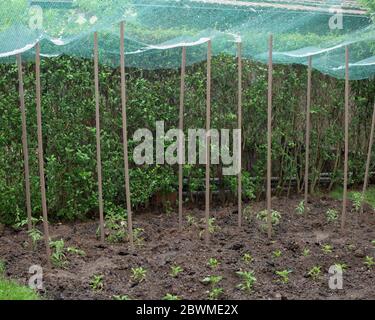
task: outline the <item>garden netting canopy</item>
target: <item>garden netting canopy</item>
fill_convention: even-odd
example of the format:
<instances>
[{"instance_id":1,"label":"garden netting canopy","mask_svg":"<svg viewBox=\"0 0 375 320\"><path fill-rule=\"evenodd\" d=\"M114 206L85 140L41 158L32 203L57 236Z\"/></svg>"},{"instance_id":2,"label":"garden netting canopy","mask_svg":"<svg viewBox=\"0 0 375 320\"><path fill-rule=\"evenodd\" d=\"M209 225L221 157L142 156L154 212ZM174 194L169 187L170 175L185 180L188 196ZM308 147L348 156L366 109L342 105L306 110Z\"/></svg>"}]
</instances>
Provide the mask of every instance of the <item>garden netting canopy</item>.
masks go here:
<instances>
[{"instance_id":1,"label":"garden netting canopy","mask_svg":"<svg viewBox=\"0 0 375 320\"><path fill-rule=\"evenodd\" d=\"M21 53L24 60L34 60L35 51L34 46L39 42L41 46L41 57L53 57L65 54L79 57L92 58L93 52L94 32L98 32L100 63L115 66L120 64L119 36L119 22L125 21L126 66L146 69L177 68L181 63L181 46L187 46L187 65L203 61L207 58L207 40L211 38L213 55L222 53L236 55L236 42L242 42L243 57L266 63L268 56L268 40L270 33L274 36L273 63L288 64L307 64L308 56L313 56L313 68L337 78L345 78L345 46L349 46L350 54L350 80L371 78L375 73L375 25L365 10L361 9L355 1L347 0L260 0L248 1L214 0L62 0L49 1L13 0L6 1L1 0L0 5L0 62L14 62L14 55Z\"/></svg>"}]
</instances>

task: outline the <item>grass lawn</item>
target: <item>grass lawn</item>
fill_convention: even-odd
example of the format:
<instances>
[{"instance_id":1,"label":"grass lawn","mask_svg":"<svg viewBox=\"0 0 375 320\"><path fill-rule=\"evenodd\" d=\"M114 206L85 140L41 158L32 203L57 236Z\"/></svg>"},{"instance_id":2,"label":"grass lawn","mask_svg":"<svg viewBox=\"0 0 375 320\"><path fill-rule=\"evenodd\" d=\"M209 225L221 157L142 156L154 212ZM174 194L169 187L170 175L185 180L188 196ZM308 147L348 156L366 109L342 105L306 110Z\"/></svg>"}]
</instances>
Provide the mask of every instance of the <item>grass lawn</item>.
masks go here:
<instances>
[{"instance_id":1,"label":"grass lawn","mask_svg":"<svg viewBox=\"0 0 375 320\"><path fill-rule=\"evenodd\" d=\"M371 206L371 207L375 208L375 186L370 186L367 190L364 198L365 202ZM341 200L343 195L343 188L337 188L332 191L331 190L330 196L335 199ZM355 190L348 190L348 197L350 200L354 200L354 194L360 192L360 193L363 191Z\"/></svg>"},{"instance_id":2,"label":"grass lawn","mask_svg":"<svg viewBox=\"0 0 375 320\"><path fill-rule=\"evenodd\" d=\"M19 284L15 280L6 279L4 275L5 271L5 264L0 260L0 300L39 300L40 298L36 292L30 288Z\"/></svg>"}]
</instances>

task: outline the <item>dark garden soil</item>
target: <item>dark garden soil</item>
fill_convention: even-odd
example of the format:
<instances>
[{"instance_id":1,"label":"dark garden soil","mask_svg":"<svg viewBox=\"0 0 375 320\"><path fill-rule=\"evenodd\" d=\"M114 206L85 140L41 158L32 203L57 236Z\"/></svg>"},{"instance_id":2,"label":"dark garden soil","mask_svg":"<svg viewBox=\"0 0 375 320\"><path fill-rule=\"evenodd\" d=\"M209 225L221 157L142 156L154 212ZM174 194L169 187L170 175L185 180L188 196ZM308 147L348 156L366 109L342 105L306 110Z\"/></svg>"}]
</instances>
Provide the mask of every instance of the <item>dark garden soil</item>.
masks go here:
<instances>
[{"instance_id":1,"label":"dark garden soil","mask_svg":"<svg viewBox=\"0 0 375 320\"><path fill-rule=\"evenodd\" d=\"M375 246L370 243L375 237L375 214L371 208L366 207L363 217L357 223L355 215L348 206L347 232L343 235L339 234L339 220L335 223L327 223L326 214L327 209L335 208L341 214L341 202L324 197L312 199L309 205L310 211L307 217L296 215L295 208L302 199L298 198L273 200L273 208L283 214L280 223L275 229L273 241L269 242L254 214L264 208L264 202L251 205L252 218L245 221L242 229L237 228L237 215L235 207L217 208L210 211L221 229L211 236L210 246L206 247L203 240L199 238L200 226L186 226L182 232L178 232L178 221L175 213L169 215L157 213L135 214L134 221L135 227L144 228L144 245L131 251L126 243L101 245L96 236L97 222L51 225L51 235L54 240L63 238L67 246L77 247L87 252L85 257L67 254L69 264L63 269L55 268L48 270L45 266L43 240L38 246L36 251L24 247L28 237L25 231L17 231L6 229L0 239L0 258L6 262L7 276L26 284L29 277L28 270L31 265L40 264L44 267L44 282L45 288L41 295L48 299L112 299L114 295L127 295L133 299L160 299L168 293L180 296L186 299L207 299L209 287L200 281L208 275L222 275L223 279L219 286L225 289L221 299L375 299L375 267L368 269L363 263L366 256L375 256ZM336 263L345 263L348 267L343 276L343 290L331 290L328 285L329 267ZM242 281L235 272L241 270L254 270L257 280L251 293L242 291L236 286ZM138 284L131 281L131 271L132 267L144 267L147 271L146 280ZM94 291L89 284L93 275L103 275L104 288L100 291ZM289 282L282 284L274 273L285 269L291 270ZM322 266L322 273L319 279L313 280L306 274L314 266ZM184 212L184 216L191 214L198 221L204 217L204 211L191 209ZM171 265L179 265L185 270L175 278L170 277ZM207 264L210 257L218 258L220 265L213 272ZM333 253L322 253L322 244L329 244L333 246ZM249 252L254 259L249 265L242 260L243 254ZM309 257L301 254L306 247L311 251ZM274 250L281 250L282 254L277 258L273 257Z\"/></svg>"}]
</instances>

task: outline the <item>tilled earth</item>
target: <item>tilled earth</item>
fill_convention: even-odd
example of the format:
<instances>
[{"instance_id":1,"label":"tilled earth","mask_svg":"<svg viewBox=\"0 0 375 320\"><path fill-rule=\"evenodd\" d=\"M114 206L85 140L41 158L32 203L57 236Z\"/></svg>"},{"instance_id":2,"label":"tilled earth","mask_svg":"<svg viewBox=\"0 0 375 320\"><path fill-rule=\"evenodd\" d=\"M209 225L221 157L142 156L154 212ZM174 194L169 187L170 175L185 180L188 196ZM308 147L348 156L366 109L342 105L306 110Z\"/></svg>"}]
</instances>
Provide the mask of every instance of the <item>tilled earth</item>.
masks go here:
<instances>
[{"instance_id":1,"label":"tilled earth","mask_svg":"<svg viewBox=\"0 0 375 320\"><path fill-rule=\"evenodd\" d=\"M116 295L126 295L132 299L161 299L168 293L187 299L207 299L210 287L200 281L211 274L224 277L218 286L225 289L220 299L375 299L375 266L369 268L363 263L366 256L375 257L375 246L371 242L375 237L375 216L372 208L366 207L363 216L357 218L349 205L346 232L341 234L339 221L327 223L326 214L327 209L336 209L341 213L341 202L327 198L312 198L309 204L310 212L305 216L296 214L295 208L302 199L297 197L291 199L281 198L273 200L273 208L281 213L282 217L279 225L275 227L272 241L267 240L267 236L256 217L256 213L264 209L266 203L262 202L252 204L241 229L237 227L237 214L235 206L211 209L211 215L220 229L212 233L208 248L200 235L203 225L200 221L204 216L204 210L185 210L184 216L192 215L199 224L189 226L186 221L182 233L178 229L177 214L144 213L134 215L134 227L143 228L143 245L130 250L127 243L101 245L96 236L97 221L51 225L51 238L55 240L64 239L66 247L76 247L85 251L85 257L67 253L68 264L63 268L48 269L42 240L34 251L24 244L29 240L26 232L6 228L0 239L0 259L5 261L7 276L26 284L30 276L29 267L33 265L42 265L44 286L42 296L47 299L112 299ZM343 290L329 289L329 268L336 263L344 263L348 266L343 275ZM251 292L242 291L237 287L241 280L237 274L238 270L253 271L257 280ZM130 270L135 267L142 267L147 270L146 279L139 283L133 282ZM104 287L99 291L90 288L90 281L94 275L102 275ZM321 276L314 281L306 274L313 266L321 266ZM288 283L281 283L274 271L291 270ZM170 274L173 265L181 266L184 270L174 279ZM221 263L214 271L206 262L212 257ZM324 253L321 247L327 243L333 247L332 253ZM253 258L251 263L244 262L242 258L245 253L250 253ZM274 257L273 251L281 250L281 257ZM311 250L308 256L303 255L304 248Z\"/></svg>"}]
</instances>

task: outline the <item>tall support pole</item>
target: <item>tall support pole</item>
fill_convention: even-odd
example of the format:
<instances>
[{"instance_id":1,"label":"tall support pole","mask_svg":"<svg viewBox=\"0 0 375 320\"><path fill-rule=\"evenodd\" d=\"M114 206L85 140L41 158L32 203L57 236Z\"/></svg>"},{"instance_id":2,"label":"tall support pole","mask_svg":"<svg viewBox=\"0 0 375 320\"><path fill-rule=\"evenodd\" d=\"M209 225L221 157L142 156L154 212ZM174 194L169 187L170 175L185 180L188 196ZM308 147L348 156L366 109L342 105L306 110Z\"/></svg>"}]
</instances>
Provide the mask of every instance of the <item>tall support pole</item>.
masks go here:
<instances>
[{"instance_id":1,"label":"tall support pole","mask_svg":"<svg viewBox=\"0 0 375 320\"><path fill-rule=\"evenodd\" d=\"M100 215L100 235L101 241L103 244L105 240L104 229L104 213L103 202L102 179L102 174L101 151L101 146L100 123L100 104L99 81L99 73L98 40L98 36L96 31L94 34L94 57L95 91L96 113L96 137L97 159L97 167L98 189L99 215Z\"/></svg>"},{"instance_id":2,"label":"tall support pole","mask_svg":"<svg viewBox=\"0 0 375 320\"><path fill-rule=\"evenodd\" d=\"M45 184L44 161L43 143L42 132L42 122L41 99L41 90L40 67L40 44L38 43L35 48L36 56L35 60L36 76L36 101L37 123L37 129L38 151L39 168L40 180L41 196L42 204L43 224L44 230L44 240L46 249L47 259L47 263L50 267L50 260L51 252L49 244L49 236L48 213L47 209L46 188Z\"/></svg>"},{"instance_id":3,"label":"tall support pole","mask_svg":"<svg viewBox=\"0 0 375 320\"><path fill-rule=\"evenodd\" d=\"M361 216L363 213L363 203L368 183L369 175L369 171L370 167L372 150L372 146L374 138L375 117L375 101L373 111L371 126L369 141L367 158L366 165L364 180L363 188L362 192L362 196L360 212Z\"/></svg>"},{"instance_id":4,"label":"tall support pole","mask_svg":"<svg viewBox=\"0 0 375 320\"><path fill-rule=\"evenodd\" d=\"M349 49L347 46L345 49L345 79L345 120L344 118L345 124L345 143L344 166L344 175L343 198L343 202L341 222L341 231L343 232L345 228L346 221L347 199L347 195L348 173L348 160L349 138L349 94L350 90L349 83Z\"/></svg>"},{"instance_id":5,"label":"tall support pole","mask_svg":"<svg viewBox=\"0 0 375 320\"><path fill-rule=\"evenodd\" d=\"M179 208L179 230L182 231L183 221L183 155L184 151L183 140L184 118L184 105L185 83L186 61L186 47L182 47L182 54L181 73L180 94L179 117L179 128L181 136L179 138L179 196L178 200Z\"/></svg>"},{"instance_id":6,"label":"tall support pole","mask_svg":"<svg viewBox=\"0 0 375 320\"><path fill-rule=\"evenodd\" d=\"M305 156L305 182L304 195L305 215L307 212L307 206L309 190L309 164L310 142L310 130L311 122L310 118L311 100L312 75L312 58L311 55L308 59L308 72L307 93L306 116L306 134L305 149L306 147Z\"/></svg>"},{"instance_id":7,"label":"tall support pole","mask_svg":"<svg viewBox=\"0 0 375 320\"><path fill-rule=\"evenodd\" d=\"M272 162L272 156L271 152L272 146L272 97L273 75L273 37L274 36L270 35L269 40L269 50L268 73L268 110L267 115L268 113L267 130L267 212L268 234L268 238L271 239L272 233L272 218L271 187Z\"/></svg>"},{"instance_id":8,"label":"tall support pole","mask_svg":"<svg viewBox=\"0 0 375 320\"><path fill-rule=\"evenodd\" d=\"M28 152L27 131L26 112L25 107L24 90L23 77L22 62L21 53L16 56L18 68L19 92L20 106L22 126L22 142L24 162L24 172L25 184L26 204L28 224L28 230L31 231L32 227L32 220L31 201L30 184L29 157Z\"/></svg>"},{"instance_id":9,"label":"tall support pole","mask_svg":"<svg viewBox=\"0 0 375 320\"><path fill-rule=\"evenodd\" d=\"M238 150L238 170L239 170L237 182L238 184L238 226L241 227L242 225L242 45L240 41L237 44L238 68L238 124L237 126L240 131L240 135L238 143L239 147Z\"/></svg>"},{"instance_id":10,"label":"tall support pole","mask_svg":"<svg viewBox=\"0 0 375 320\"><path fill-rule=\"evenodd\" d=\"M128 222L128 230L130 246L132 247L134 246L133 233L132 215L131 198L130 188L129 173L128 148L127 123L126 98L126 89L125 66L125 33L124 22L120 22L120 55L121 63L120 61L121 75L121 95L122 117L123 148L124 165L125 183L125 189L127 210Z\"/></svg>"},{"instance_id":11,"label":"tall support pole","mask_svg":"<svg viewBox=\"0 0 375 320\"><path fill-rule=\"evenodd\" d=\"M207 246L209 243L209 229L210 207L210 150L211 152L210 139L211 141L209 134L211 118L211 55L212 45L211 40L209 40L207 50L207 81L206 104L206 162L205 185L206 189L205 196L205 225L206 223L205 232L205 240Z\"/></svg>"}]
</instances>

